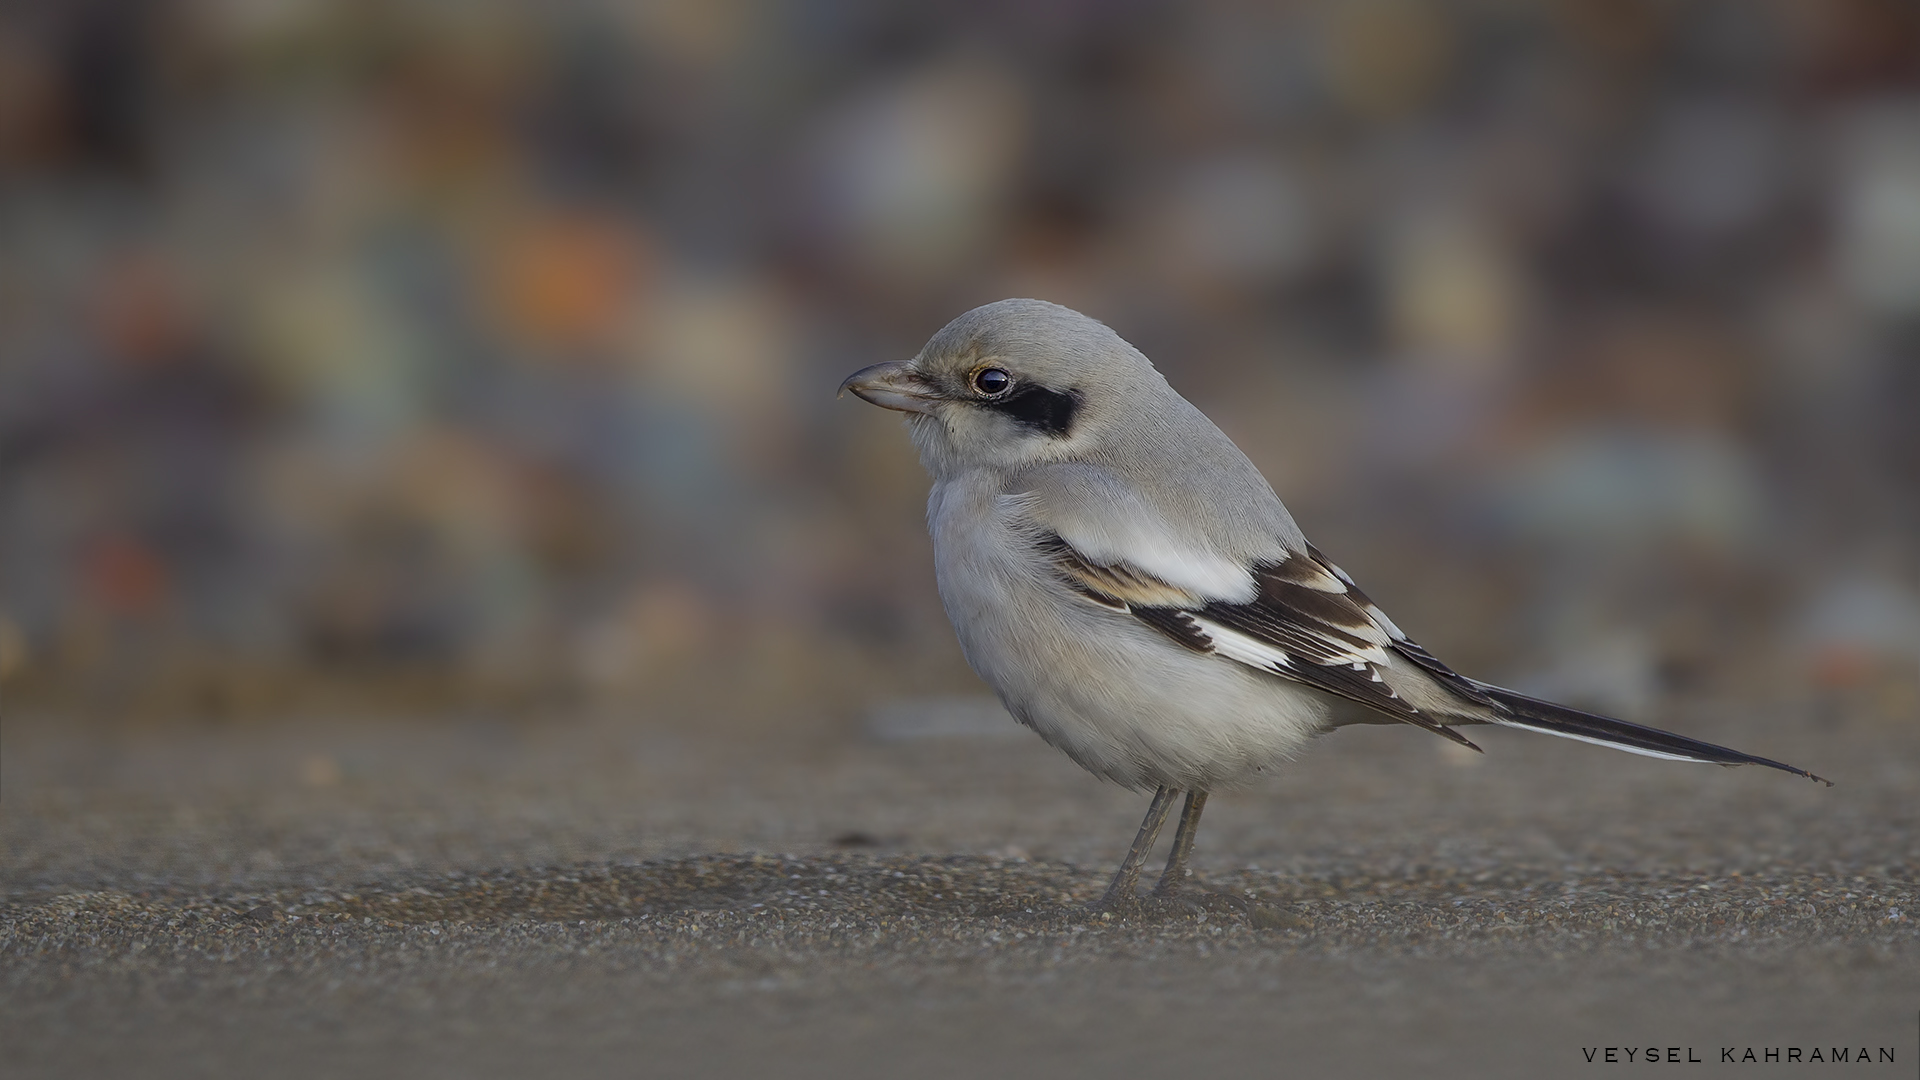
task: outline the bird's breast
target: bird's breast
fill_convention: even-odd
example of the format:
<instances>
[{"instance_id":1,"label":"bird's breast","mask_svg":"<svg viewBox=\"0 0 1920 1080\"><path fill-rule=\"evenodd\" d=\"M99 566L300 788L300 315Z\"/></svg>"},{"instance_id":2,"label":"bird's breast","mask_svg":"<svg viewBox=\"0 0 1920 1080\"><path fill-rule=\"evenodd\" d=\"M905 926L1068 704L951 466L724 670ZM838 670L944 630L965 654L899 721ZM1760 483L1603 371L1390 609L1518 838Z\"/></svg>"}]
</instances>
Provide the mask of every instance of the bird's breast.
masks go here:
<instances>
[{"instance_id":1,"label":"bird's breast","mask_svg":"<svg viewBox=\"0 0 1920 1080\"><path fill-rule=\"evenodd\" d=\"M1210 787L1239 780L1293 752L1322 723L1324 706L1239 665L1178 647L1134 617L1084 600L1073 592L1038 554L1039 527L1024 496L1005 494L985 477L962 477L936 484L928 504L939 591L967 660L1015 716L1087 769L1133 788L1161 784Z\"/></svg>"}]
</instances>

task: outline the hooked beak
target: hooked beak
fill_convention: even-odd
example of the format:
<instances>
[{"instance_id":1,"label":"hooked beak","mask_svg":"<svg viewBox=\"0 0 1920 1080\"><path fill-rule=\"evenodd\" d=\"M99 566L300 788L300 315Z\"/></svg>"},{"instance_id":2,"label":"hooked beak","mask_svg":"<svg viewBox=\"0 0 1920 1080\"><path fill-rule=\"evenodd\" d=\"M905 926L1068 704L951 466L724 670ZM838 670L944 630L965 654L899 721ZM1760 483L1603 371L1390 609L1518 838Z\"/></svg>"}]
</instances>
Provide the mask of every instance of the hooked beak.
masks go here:
<instances>
[{"instance_id":1,"label":"hooked beak","mask_svg":"<svg viewBox=\"0 0 1920 1080\"><path fill-rule=\"evenodd\" d=\"M937 398L931 388L914 373L906 361L892 361L871 365L852 374L840 385L839 392L851 391L863 400L884 408L911 413L929 413Z\"/></svg>"}]
</instances>

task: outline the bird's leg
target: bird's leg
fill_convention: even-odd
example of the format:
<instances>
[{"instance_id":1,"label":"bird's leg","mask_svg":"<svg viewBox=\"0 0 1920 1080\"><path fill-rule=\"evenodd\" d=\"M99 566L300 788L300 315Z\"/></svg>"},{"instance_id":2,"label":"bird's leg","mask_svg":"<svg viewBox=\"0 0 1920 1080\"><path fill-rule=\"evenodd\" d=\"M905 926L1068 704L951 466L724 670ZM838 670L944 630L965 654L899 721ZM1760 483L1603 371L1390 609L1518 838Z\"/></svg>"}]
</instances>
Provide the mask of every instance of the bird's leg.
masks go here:
<instances>
[{"instance_id":1,"label":"bird's leg","mask_svg":"<svg viewBox=\"0 0 1920 1080\"><path fill-rule=\"evenodd\" d=\"M1173 800L1179 793L1173 788L1162 786L1157 789L1134 841L1104 896L1094 906L1096 910L1108 910L1137 903L1135 892L1142 862L1151 850L1170 811Z\"/></svg>"},{"instance_id":2,"label":"bird's leg","mask_svg":"<svg viewBox=\"0 0 1920 1080\"><path fill-rule=\"evenodd\" d=\"M1202 790L1188 791L1181 818L1177 827L1172 849L1162 876L1153 891L1153 897L1160 899L1172 899L1178 895L1188 871L1188 862L1208 793Z\"/></svg>"}]
</instances>

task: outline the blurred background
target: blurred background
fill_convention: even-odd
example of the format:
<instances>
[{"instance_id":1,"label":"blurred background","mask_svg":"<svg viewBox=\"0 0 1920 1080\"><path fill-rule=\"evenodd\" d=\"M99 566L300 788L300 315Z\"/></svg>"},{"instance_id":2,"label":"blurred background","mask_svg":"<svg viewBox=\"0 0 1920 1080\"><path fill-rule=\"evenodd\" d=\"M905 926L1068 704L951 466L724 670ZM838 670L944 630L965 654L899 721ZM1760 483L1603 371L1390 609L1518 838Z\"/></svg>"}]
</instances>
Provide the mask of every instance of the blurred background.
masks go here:
<instances>
[{"instance_id":1,"label":"blurred background","mask_svg":"<svg viewBox=\"0 0 1920 1080\"><path fill-rule=\"evenodd\" d=\"M927 484L896 417L832 392L854 368L911 354L954 314L1008 295L1047 297L1104 320L1141 348L1256 460L1317 542L1435 652L1473 673L1643 719L1685 696L1803 701L1819 723L1912 719L1920 705L1920 8L1903 0L1161 3L1139 0L899 4L859 0L468 3L289 0L67 0L0 12L0 696L7 712L85 723L239 719L333 708L538 714L581 708L695 724L719 715L845 718L899 696L976 693L934 595L922 509Z\"/></svg>"}]
</instances>

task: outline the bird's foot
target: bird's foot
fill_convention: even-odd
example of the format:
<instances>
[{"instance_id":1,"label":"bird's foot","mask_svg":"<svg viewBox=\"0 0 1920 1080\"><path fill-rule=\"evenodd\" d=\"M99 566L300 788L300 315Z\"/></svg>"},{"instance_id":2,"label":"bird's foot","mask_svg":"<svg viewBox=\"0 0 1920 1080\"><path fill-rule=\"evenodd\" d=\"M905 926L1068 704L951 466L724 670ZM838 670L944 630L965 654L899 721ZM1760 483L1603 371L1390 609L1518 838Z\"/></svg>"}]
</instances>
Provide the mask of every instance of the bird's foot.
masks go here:
<instances>
[{"instance_id":1,"label":"bird's foot","mask_svg":"<svg viewBox=\"0 0 1920 1080\"><path fill-rule=\"evenodd\" d=\"M1110 888L1101 898L1086 904L1086 911L1093 916L1110 919L1128 917L1140 914L1143 910L1142 898L1131 890L1118 890Z\"/></svg>"}]
</instances>

